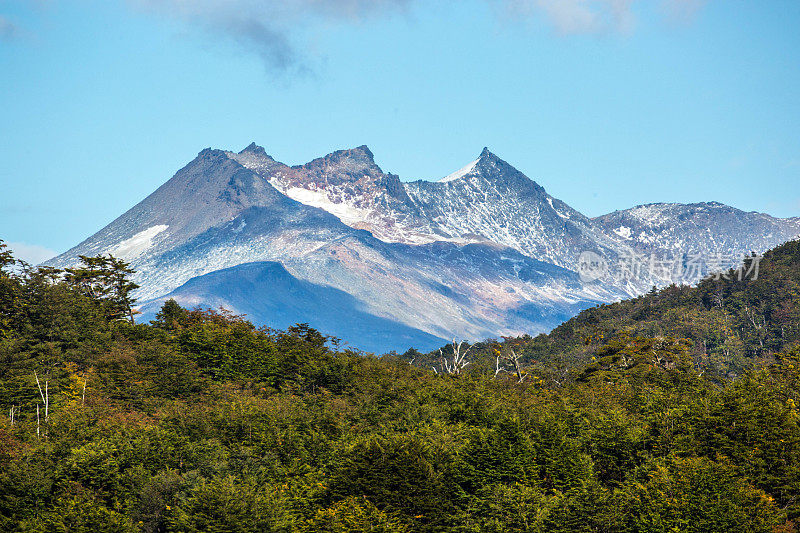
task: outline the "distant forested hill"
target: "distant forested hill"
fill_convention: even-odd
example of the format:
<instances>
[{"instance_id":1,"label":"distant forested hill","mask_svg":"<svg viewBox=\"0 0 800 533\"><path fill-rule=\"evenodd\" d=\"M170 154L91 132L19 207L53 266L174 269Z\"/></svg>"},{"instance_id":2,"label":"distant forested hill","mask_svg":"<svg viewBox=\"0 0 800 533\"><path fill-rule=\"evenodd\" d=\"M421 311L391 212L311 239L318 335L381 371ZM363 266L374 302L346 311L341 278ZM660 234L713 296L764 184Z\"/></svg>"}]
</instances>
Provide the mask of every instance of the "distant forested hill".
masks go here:
<instances>
[{"instance_id":1,"label":"distant forested hill","mask_svg":"<svg viewBox=\"0 0 800 533\"><path fill-rule=\"evenodd\" d=\"M697 367L717 377L735 377L754 362L771 359L772 354L785 350L800 341L800 240L788 242L766 253L760 261L744 265L741 273L734 271L702 280L696 287L672 285L637 298L587 309L553 330L550 334L508 340L528 365L579 369L586 365L609 340L620 335L655 337L664 336L690 339L689 351ZM757 267L757 280L753 278Z\"/></svg>"}]
</instances>

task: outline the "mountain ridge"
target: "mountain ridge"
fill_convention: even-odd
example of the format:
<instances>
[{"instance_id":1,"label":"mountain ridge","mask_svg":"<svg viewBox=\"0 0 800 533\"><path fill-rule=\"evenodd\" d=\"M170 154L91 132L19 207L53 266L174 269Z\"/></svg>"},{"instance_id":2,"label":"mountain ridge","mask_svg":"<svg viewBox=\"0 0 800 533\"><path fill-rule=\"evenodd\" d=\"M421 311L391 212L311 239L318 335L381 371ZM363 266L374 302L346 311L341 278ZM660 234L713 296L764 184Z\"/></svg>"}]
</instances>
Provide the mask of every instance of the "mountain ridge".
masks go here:
<instances>
[{"instance_id":1,"label":"mountain ridge","mask_svg":"<svg viewBox=\"0 0 800 533\"><path fill-rule=\"evenodd\" d=\"M180 287L201 287L190 280L243 264L273 262L281 264L297 282L326 287L351 295L369 315L437 338L468 338L547 331L579 310L639 293L667 281L649 275L638 279L615 279L611 270L587 281L577 275L579 255L591 251L610 265L631 254L673 250L678 236L633 208L591 219L548 193L543 187L486 148L460 175L447 181L401 181L398 175L383 172L367 145L336 151L301 165L289 166L271 157L262 146L252 143L238 152L207 148L141 202L77 246L47 263L60 267L75 265L79 255L113 253L131 262L141 288L137 294L144 306L153 306ZM699 244L717 246L774 245L773 241L800 229L795 221L751 216L722 204L708 204L709 222L726 221L720 228L701 228L719 239L704 238ZM681 210L701 208L675 206L659 208L676 220L671 224L682 231L698 231L698 225L680 224ZM730 238L738 216L746 222L743 236L737 240ZM632 239L622 238L618 221L631 223ZM255 322L270 323L269 306L262 306L266 314L254 317ZM206 302L219 301L218 295L206 294ZM252 293L270 294L266 286Z\"/></svg>"}]
</instances>

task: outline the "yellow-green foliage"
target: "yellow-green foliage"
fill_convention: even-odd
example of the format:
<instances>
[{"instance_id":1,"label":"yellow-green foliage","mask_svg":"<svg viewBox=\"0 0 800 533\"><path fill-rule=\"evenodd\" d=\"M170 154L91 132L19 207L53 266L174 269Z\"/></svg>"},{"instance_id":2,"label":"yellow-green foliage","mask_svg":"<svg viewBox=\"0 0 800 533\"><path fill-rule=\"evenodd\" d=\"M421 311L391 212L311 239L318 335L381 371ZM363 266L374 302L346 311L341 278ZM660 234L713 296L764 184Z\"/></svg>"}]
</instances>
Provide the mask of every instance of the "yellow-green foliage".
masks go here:
<instances>
[{"instance_id":1,"label":"yellow-green foliage","mask_svg":"<svg viewBox=\"0 0 800 533\"><path fill-rule=\"evenodd\" d=\"M99 303L68 283L30 273L0 275L3 329L0 345L0 531L139 532L305 532L698 531L793 531L800 516L800 350L787 348L732 379L709 378L693 358L693 344L671 335L613 334L596 341L595 359L567 372L557 385L560 369L529 368L527 379L477 370L456 376L436 374L396 356L376 357L332 348L330 340L304 324L282 331L255 328L239 317L206 310L184 310L170 302L151 326L111 318ZM42 403L33 372L49 387L49 420L41 420L37 438L36 405ZM14 405L17 410L14 426L6 414Z\"/></svg>"}]
</instances>

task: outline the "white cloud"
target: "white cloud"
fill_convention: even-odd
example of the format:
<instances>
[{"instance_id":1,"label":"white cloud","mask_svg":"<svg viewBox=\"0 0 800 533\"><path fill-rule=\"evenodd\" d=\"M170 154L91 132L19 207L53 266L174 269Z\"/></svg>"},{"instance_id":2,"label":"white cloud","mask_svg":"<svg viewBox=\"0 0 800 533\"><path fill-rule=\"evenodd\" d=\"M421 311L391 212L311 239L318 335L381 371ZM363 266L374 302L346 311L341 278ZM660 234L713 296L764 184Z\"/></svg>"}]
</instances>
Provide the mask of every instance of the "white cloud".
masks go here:
<instances>
[{"instance_id":1,"label":"white cloud","mask_svg":"<svg viewBox=\"0 0 800 533\"><path fill-rule=\"evenodd\" d=\"M33 265L36 265L44 261L55 257L58 253L52 250L42 246L17 242L9 242L5 243L12 252L15 258L23 260Z\"/></svg>"}]
</instances>

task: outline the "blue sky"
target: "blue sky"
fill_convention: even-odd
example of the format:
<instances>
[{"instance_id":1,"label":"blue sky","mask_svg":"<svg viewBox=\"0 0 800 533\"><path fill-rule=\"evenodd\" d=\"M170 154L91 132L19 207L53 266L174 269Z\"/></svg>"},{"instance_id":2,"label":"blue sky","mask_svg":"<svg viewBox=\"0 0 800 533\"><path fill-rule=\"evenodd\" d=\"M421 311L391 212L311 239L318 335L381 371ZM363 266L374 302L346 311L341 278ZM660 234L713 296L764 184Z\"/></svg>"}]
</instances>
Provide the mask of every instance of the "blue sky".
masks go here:
<instances>
[{"instance_id":1,"label":"blue sky","mask_svg":"<svg viewBox=\"0 0 800 533\"><path fill-rule=\"evenodd\" d=\"M0 237L31 259L69 249L145 197L207 146L239 150L254 140L280 161L297 165L336 149L368 144L381 167L406 179L437 179L465 165L486 146L576 209L593 216L643 203L715 201L779 216L800 216L800 1L613 0L283 0L0 0Z\"/></svg>"}]
</instances>

